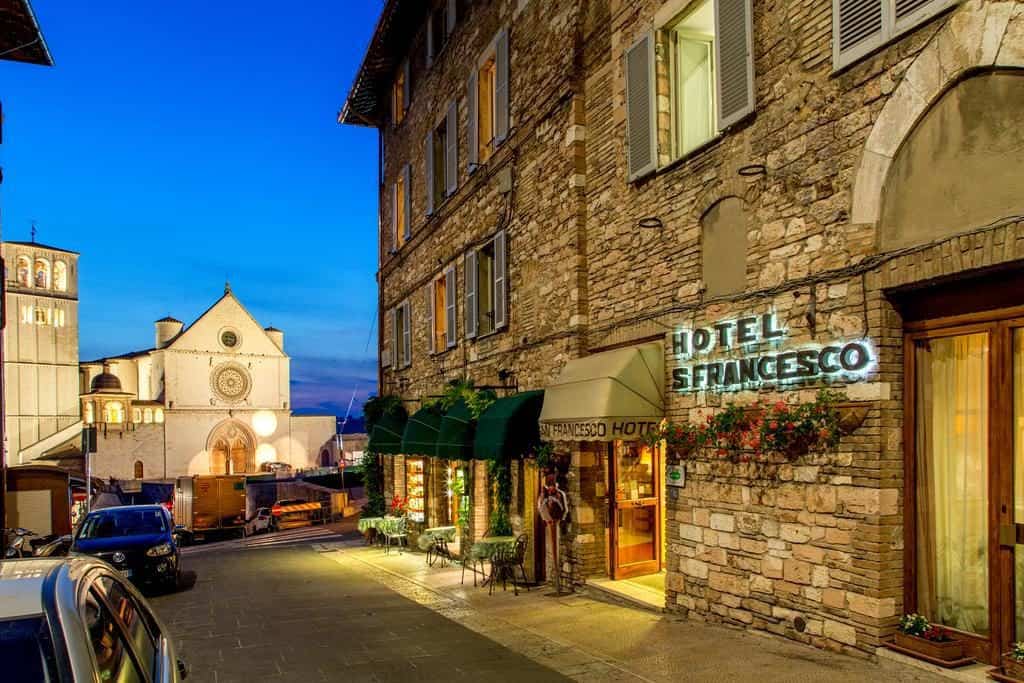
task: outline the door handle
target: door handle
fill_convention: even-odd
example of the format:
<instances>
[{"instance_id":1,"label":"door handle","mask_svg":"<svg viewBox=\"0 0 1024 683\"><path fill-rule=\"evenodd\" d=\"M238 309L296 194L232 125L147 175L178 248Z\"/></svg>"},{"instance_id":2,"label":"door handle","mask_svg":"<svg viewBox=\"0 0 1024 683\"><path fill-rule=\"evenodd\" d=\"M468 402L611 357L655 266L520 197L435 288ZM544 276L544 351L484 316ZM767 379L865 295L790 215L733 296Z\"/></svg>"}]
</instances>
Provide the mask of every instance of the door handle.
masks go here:
<instances>
[{"instance_id":1,"label":"door handle","mask_svg":"<svg viewBox=\"0 0 1024 683\"><path fill-rule=\"evenodd\" d=\"M999 542L1002 547L1012 548L1017 545L1024 545L1024 524L1017 523L1015 524L1004 524L999 526Z\"/></svg>"}]
</instances>

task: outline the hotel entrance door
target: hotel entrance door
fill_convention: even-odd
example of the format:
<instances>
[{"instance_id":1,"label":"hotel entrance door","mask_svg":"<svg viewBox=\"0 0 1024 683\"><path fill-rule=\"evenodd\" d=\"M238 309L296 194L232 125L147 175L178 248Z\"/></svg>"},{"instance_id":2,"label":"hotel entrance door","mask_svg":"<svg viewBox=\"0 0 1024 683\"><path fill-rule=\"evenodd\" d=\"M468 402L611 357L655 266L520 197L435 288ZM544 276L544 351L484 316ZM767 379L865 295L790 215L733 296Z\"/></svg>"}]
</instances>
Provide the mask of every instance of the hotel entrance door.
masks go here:
<instances>
[{"instance_id":1,"label":"hotel entrance door","mask_svg":"<svg viewBox=\"0 0 1024 683\"><path fill-rule=\"evenodd\" d=\"M660 455L657 449L634 442L615 441L609 445L610 474L610 566L612 579L620 579L660 572L661 567L661 541Z\"/></svg>"},{"instance_id":2,"label":"hotel entrance door","mask_svg":"<svg viewBox=\"0 0 1024 683\"><path fill-rule=\"evenodd\" d=\"M971 656L994 663L1013 641L1024 638L1024 545L1024 499L1024 318L988 313L955 319L948 326L935 321L912 324L906 338L906 422L905 427L907 490L905 518L906 540L906 611L922 613L934 623L954 630L964 639Z\"/></svg>"}]
</instances>

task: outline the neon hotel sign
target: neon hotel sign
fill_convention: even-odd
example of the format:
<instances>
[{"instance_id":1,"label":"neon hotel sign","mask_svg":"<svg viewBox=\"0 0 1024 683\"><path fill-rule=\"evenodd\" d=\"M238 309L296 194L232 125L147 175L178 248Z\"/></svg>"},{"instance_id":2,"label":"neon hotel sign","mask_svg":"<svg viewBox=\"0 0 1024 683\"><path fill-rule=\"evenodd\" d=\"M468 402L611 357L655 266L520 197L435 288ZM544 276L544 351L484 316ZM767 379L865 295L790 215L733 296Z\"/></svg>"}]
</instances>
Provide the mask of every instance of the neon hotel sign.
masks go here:
<instances>
[{"instance_id":1,"label":"neon hotel sign","mask_svg":"<svg viewBox=\"0 0 1024 683\"><path fill-rule=\"evenodd\" d=\"M728 391L754 387L764 384L782 384L819 378L832 378L853 381L863 379L876 362L871 343L866 339L811 345L789 350L779 349L788 333L778 325L774 312L761 315L718 322L708 327L677 330L672 335L673 352L681 364L672 370L672 388L678 392L709 390ZM741 355L734 357L708 359L701 362L687 362L712 353L736 355L737 349ZM775 346L775 350L760 352L765 344Z\"/></svg>"}]
</instances>

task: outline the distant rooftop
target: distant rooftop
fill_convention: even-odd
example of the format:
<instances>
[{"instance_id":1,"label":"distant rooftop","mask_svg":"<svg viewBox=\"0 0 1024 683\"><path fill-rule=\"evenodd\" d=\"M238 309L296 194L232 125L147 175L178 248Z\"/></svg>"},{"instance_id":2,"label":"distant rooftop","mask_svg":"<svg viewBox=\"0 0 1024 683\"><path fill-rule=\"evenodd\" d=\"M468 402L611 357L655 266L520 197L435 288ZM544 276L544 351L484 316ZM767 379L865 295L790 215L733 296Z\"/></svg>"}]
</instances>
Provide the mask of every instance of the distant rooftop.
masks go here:
<instances>
[{"instance_id":1,"label":"distant rooftop","mask_svg":"<svg viewBox=\"0 0 1024 683\"><path fill-rule=\"evenodd\" d=\"M79 252L55 246L37 242L26 241L4 240L4 243L15 245L32 247L62 252L70 254L79 255ZM0 0L1 4L4 0Z\"/></svg>"},{"instance_id":2,"label":"distant rooftop","mask_svg":"<svg viewBox=\"0 0 1024 683\"><path fill-rule=\"evenodd\" d=\"M31 7L29 0L0 0L0 59L34 64L44 66L53 66L53 60Z\"/></svg>"}]
</instances>

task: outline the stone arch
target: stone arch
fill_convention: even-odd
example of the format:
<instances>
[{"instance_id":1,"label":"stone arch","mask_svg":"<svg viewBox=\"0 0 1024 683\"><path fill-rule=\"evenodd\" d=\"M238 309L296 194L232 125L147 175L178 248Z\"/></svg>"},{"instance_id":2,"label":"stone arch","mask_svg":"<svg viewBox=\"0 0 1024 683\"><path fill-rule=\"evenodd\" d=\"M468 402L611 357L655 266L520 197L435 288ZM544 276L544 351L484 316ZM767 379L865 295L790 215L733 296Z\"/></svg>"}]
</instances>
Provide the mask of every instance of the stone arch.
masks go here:
<instances>
[{"instance_id":1,"label":"stone arch","mask_svg":"<svg viewBox=\"0 0 1024 683\"><path fill-rule=\"evenodd\" d=\"M851 222L855 224L875 224L880 217L883 188L896 154L905 139L924 114L954 85L972 71L999 68L1024 68L1024 14L1014 11L1020 6L1015 3L992 3L972 0L959 7L918 54L877 118L867 139L853 186L851 213Z\"/></svg>"},{"instance_id":2,"label":"stone arch","mask_svg":"<svg viewBox=\"0 0 1024 683\"><path fill-rule=\"evenodd\" d=\"M217 424L210 432L206 449L209 454L210 474L229 474L256 471L255 453L256 449L256 439L252 432L240 421L233 419L226 419Z\"/></svg>"}]
</instances>

